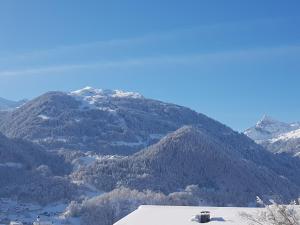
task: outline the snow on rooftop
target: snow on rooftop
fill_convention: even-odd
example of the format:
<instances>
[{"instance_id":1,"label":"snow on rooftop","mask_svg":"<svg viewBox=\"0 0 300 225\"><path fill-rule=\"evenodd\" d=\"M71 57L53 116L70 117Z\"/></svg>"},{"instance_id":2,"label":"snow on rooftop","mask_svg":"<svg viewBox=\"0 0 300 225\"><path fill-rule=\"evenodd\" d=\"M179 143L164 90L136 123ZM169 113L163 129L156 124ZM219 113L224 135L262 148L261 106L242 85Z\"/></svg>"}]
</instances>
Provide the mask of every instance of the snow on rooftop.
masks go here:
<instances>
[{"instance_id":1,"label":"snow on rooftop","mask_svg":"<svg viewBox=\"0 0 300 225\"><path fill-rule=\"evenodd\" d=\"M115 223L114 225L193 225L202 224L195 221L193 221L193 217L200 214L201 211L210 211L211 221L204 224L213 225L246 225L250 223L240 216L240 213L245 212L254 215L260 210L264 210L260 208L250 208L228 207L205 207L175 206L145 206L143 205L133 212L127 216Z\"/></svg>"}]
</instances>

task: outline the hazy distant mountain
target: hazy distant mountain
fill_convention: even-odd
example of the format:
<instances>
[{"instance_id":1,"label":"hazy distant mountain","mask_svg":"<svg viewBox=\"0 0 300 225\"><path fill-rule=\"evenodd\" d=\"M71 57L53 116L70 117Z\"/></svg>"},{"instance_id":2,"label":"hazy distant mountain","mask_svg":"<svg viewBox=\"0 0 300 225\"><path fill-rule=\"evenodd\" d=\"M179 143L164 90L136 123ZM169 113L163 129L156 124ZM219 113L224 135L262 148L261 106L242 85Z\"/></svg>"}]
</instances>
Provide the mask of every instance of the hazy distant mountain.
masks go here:
<instances>
[{"instance_id":1,"label":"hazy distant mountain","mask_svg":"<svg viewBox=\"0 0 300 225\"><path fill-rule=\"evenodd\" d=\"M9 113L6 111L1 111L0 109L0 123L1 125L4 119L5 121L5 116Z\"/></svg>"},{"instance_id":2,"label":"hazy distant mountain","mask_svg":"<svg viewBox=\"0 0 300 225\"><path fill-rule=\"evenodd\" d=\"M131 154L147 146L156 142L170 132L174 131L183 125L198 124L204 124L211 123L212 120L205 116L187 108L172 104L145 98L138 93L118 91L95 89L89 87L69 93L59 92L50 92L43 95L28 102L21 107L11 112L6 116L5 121L0 124L0 130L8 136L22 138L35 142L49 149L62 148L83 150L111 154Z\"/></svg>"},{"instance_id":3,"label":"hazy distant mountain","mask_svg":"<svg viewBox=\"0 0 300 225\"><path fill-rule=\"evenodd\" d=\"M202 126L197 128L188 126L181 128L150 147L129 157L100 160L96 163L74 174L74 178L91 183L100 189L108 191L120 186L124 186L140 190L148 189L168 193L184 189L188 185L197 184L201 189L201 194L207 203L221 205L226 204L246 205L254 200L256 196L269 196L279 195L286 199L291 199L299 196L300 186L299 176L300 168L299 160L272 154L244 136L224 127L220 123L213 127Z\"/></svg>"},{"instance_id":4,"label":"hazy distant mountain","mask_svg":"<svg viewBox=\"0 0 300 225\"><path fill-rule=\"evenodd\" d=\"M66 173L70 172L70 166L64 162L64 159L54 154L50 153L31 143L25 141L8 139L4 135L0 134L0 197L5 197L16 198L20 200L32 201L41 203L45 203L63 199L70 198L75 190L66 178L62 178Z\"/></svg>"},{"instance_id":5,"label":"hazy distant mountain","mask_svg":"<svg viewBox=\"0 0 300 225\"><path fill-rule=\"evenodd\" d=\"M26 102L28 100L14 101L8 100L0 97L0 111L3 110L12 110L20 106Z\"/></svg>"},{"instance_id":6,"label":"hazy distant mountain","mask_svg":"<svg viewBox=\"0 0 300 225\"><path fill-rule=\"evenodd\" d=\"M298 154L300 151L300 122L292 123L286 123L278 121L266 116L265 116L253 127L248 129L244 132L247 136L251 138L256 142L264 146L268 149L273 152L286 152L294 154Z\"/></svg>"}]
</instances>

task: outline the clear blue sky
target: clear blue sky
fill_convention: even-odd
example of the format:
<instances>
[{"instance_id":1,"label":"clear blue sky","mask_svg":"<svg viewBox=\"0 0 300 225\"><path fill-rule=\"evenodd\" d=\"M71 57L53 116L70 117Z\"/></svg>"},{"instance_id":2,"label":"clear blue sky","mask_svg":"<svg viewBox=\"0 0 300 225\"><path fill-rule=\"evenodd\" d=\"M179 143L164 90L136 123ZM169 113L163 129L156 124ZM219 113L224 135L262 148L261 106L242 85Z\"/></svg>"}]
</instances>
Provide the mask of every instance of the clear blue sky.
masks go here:
<instances>
[{"instance_id":1,"label":"clear blue sky","mask_svg":"<svg viewBox=\"0 0 300 225\"><path fill-rule=\"evenodd\" d=\"M187 106L216 119L238 130L242 130L254 124L264 113L284 121L300 121L300 14L300 0L294 0L158 0L105 0L81 0L28 0L24 1L10 0L1 0L0 7L0 96L9 99L31 98L50 90L60 90L67 91L89 86L101 88L130 90L139 92L148 97Z\"/></svg>"}]
</instances>

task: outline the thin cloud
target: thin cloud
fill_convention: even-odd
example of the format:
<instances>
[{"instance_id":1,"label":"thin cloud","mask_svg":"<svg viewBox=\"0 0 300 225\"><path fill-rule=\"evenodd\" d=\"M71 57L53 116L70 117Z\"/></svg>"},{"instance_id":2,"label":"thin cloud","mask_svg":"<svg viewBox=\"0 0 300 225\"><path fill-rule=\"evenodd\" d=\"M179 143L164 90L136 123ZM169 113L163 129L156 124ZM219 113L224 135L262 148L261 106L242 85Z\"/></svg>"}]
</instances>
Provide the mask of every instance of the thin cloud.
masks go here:
<instances>
[{"instance_id":1,"label":"thin cloud","mask_svg":"<svg viewBox=\"0 0 300 225\"><path fill-rule=\"evenodd\" d=\"M211 53L203 54L181 55L168 55L155 57L137 58L127 60L94 62L79 64L74 64L56 65L44 67L38 67L15 70L6 70L0 71L0 76L14 76L37 75L45 75L79 70L98 69L109 69L129 67L135 67L159 65L197 65L201 64L205 65L219 63L234 62L240 60L246 61L247 60L256 60L265 59L290 55L292 56L296 54L298 57L300 54L300 45L293 45L289 46L284 46L268 48L258 48L235 51L230 51Z\"/></svg>"},{"instance_id":2,"label":"thin cloud","mask_svg":"<svg viewBox=\"0 0 300 225\"><path fill-rule=\"evenodd\" d=\"M68 56L72 56L73 54L88 51L92 49L103 49L101 48L109 49L132 46L146 45L152 42L158 42L187 37L198 33L198 34L217 31L221 29L232 29L236 30L238 29L242 29L246 26L256 24L261 26L265 25L274 24L274 19L271 20L266 18L264 19L251 20L243 21L236 21L220 23L204 25L192 27L188 27L175 29L153 33L151 33L135 37L97 41L85 43L76 44L72 45L58 46L53 48L28 52L9 55L2 55L0 58L0 62L7 62L11 60L24 60L28 61L36 59L51 57L55 57L61 55ZM278 21L285 21L279 18Z\"/></svg>"}]
</instances>

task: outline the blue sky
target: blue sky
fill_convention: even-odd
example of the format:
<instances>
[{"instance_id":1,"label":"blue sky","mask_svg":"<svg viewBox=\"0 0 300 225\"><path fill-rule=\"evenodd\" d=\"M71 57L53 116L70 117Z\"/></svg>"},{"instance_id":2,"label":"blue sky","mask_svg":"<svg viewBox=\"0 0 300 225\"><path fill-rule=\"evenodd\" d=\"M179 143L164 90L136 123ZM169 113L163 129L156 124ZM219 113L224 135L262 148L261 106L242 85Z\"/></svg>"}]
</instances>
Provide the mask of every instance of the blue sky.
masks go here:
<instances>
[{"instance_id":1,"label":"blue sky","mask_svg":"<svg viewBox=\"0 0 300 225\"><path fill-rule=\"evenodd\" d=\"M29 0L25 1L9 0L1 0L0 7L0 96L10 99L32 98L50 90L70 91L86 86L108 89L120 89L139 92L147 97L180 104L206 114L238 130L242 130L254 124L264 113L284 121L300 121L299 91L300 81L300 17L299 12L300 4L298 0L283 1L279 0L187 0L153 0L149 1L131 0L89 1L69 0Z\"/></svg>"}]
</instances>

